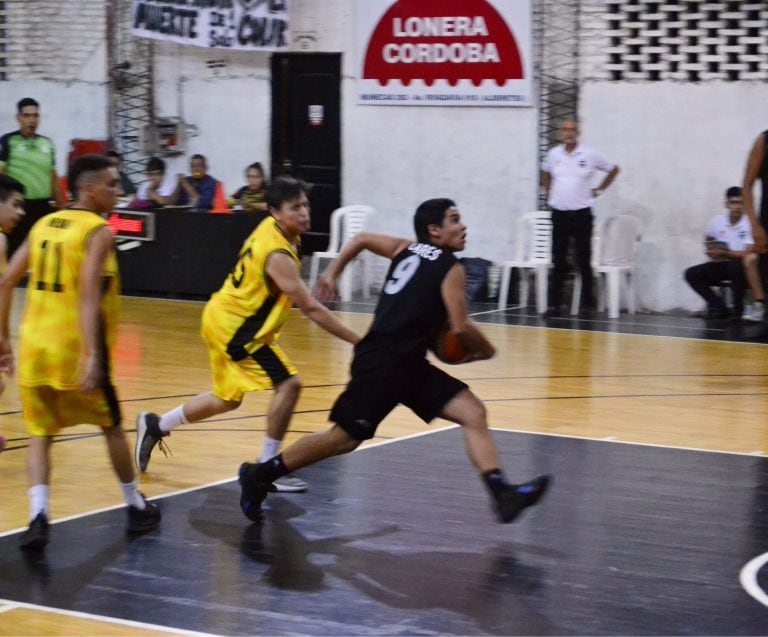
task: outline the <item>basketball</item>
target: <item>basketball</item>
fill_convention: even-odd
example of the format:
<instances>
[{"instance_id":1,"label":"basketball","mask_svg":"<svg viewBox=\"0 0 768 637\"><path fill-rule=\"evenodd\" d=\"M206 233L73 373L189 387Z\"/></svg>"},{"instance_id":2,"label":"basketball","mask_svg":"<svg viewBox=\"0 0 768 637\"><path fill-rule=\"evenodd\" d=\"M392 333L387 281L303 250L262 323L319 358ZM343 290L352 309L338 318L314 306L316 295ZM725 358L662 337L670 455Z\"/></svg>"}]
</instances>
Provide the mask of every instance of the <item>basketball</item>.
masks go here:
<instances>
[{"instance_id":1,"label":"basketball","mask_svg":"<svg viewBox=\"0 0 768 637\"><path fill-rule=\"evenodd\" d=\"M466 361L471 353L465 346L459 337L455 332L450 331L449 325L446 323L439 333L436 339L432 350L436 357L442 362L450 364L458 364Z\"/></svg>"}]
</instances>

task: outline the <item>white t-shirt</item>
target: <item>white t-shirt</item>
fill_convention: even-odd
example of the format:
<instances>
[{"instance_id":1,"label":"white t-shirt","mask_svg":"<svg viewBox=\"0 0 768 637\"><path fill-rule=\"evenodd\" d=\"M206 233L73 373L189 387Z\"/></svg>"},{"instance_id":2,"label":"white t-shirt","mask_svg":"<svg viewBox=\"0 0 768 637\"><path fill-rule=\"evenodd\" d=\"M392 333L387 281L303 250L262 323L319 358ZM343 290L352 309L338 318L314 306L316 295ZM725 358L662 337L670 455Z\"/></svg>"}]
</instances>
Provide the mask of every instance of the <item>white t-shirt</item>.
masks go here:
<instances>
[{"instance_id":1,"label":"white t-shirt","mask_svg":"<svg viewBox=\"0 0 768 637\"><path fill-rule=\"evenodd\" d=\"M571 153L566 152L564 144L560 144L548 151L542 164L542 171L550 173L551 179L548 202L551 208L559 210L578 210L591 207L595 201L592 193L594 173L598 170L606 172L612 171L616 165L608 161L598 153L585 146L578 144Z\"/></svg>"},{"instance_id":2,"label":"white t-shirt","mask_svg":"<svg viewBox=\"0 0 768 637\"><path fill-rule=\"evenodd\" d=\"M750 222L746 214L742 214L738 222L734 225L730 224L729 213L725 212L714 216L710 220L705 231L705 235L719 241L723 241L727 244L730 251L744 251L748 245L754 244Z\"/></svg>"},{"instance_id":3,"label":"white t-shirt","mask_svg":"<svg viewBox=\"0 0 768 637\"><path fill-rule=\"evenodd\" d=\"M157 191L158 194L165 197L169 196L175 191L175 184L173 178L169 178L166 176ZM136 195L136 199L147 200L149 199L147 192L149 188L149 182L145 181L139 185Z\"/></svg>"}]
</instances>

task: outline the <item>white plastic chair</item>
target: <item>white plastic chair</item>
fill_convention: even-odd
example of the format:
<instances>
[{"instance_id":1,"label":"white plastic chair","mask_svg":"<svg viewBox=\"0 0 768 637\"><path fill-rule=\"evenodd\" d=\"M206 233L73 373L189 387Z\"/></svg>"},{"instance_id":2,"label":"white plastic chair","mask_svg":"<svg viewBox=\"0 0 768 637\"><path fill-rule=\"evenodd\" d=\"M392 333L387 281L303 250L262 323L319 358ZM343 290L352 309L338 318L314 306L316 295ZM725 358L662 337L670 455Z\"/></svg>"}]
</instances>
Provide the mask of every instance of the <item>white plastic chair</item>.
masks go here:
<instances>
[{"instance_id":1,"label":"white plastic chair","mask_svg":"<svg viewBox=\"0 0 768 637\"><path fill-rule=\"evenodd\" d=\"M342 246L354 236L365 230L369 217L375 213L375 209L365 205L349 205L334 210L330 218L330 237L327 251L315 252L311 255L309 287L313 287L318 277L320 260L336 258ZM368 262L363 254L359 254L345 269L341 276L339 288L341 301L350 301L352 297L353 267L356 264L360 266L362 281L362 289L364 298L369 298L370 279Z\"/></svg>"},{"instance_id":2,"label":"white plastic chair","mask_svg":"<svg viewBox=\"0 0 768 637\"><path fill-rule=\"evenodd\" d=\"M636 248L642 237L642 223L635 217L623 214L607 218L603 226L602 235L596 246L593 242L593 273L598 279L598 308L603 311L607 296L607 314L609 318L618 318L620 310L620 295L623 287L626 295L628 313L634 314L636 309L635 304L634 275ZM581 277L577 275L574 285L571 313L577 315L581 289Z\"/></svg>"},{"instance_id":3,"label":"white plastic chair","mask_svg":"<svg viewBox=\"0 0 768 637\"><path fill-rule=\"evenodd\" d=\"M535 278L536 308L538 313L544 313L547 308L548 274L552 264L551 248L552 244L552 232L551 213L547 211L536 211L522 216L519 221L515 241L515 258L501 264L501 280L499 294L498 309L503 310L507 305L509 287L512 269L520 269L520 307L527 305L529 286L529 276L532 272Z\"/></svg>"}]
</instances>

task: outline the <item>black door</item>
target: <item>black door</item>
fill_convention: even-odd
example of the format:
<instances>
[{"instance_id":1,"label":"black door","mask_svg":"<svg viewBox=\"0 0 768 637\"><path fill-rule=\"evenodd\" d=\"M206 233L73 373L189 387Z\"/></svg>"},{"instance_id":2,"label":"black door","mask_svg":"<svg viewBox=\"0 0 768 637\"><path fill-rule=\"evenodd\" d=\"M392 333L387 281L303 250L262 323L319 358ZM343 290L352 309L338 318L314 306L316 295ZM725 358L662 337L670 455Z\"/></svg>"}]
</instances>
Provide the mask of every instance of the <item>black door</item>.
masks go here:
<instances>
[{"instance_id":1,"label":"black door","mask_svg":"<svg viewBox=\"0 0 768 637\"><path fill-rule=\"evenodd\" d=\"M340 205L340 88L341 54L275 54L272 59L272 160L271 172L273 176L289 173L314 185L309 196L312 208L312 229L304 237L302 250L305 254L326 249L328 241L330 213Z\"/></svg>"}]
</instances>

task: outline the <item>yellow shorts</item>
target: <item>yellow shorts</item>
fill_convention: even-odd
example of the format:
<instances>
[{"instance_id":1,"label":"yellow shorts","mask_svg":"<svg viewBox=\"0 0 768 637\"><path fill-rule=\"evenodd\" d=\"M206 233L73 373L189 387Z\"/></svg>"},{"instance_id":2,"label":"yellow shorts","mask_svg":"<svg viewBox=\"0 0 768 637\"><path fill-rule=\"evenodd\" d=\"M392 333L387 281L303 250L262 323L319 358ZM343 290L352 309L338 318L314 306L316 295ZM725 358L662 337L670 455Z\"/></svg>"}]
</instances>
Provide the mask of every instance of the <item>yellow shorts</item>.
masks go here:
<instances>
[{"instance_id":1,"label":"yellow shorts","mask_svg":"<svg viewBox=\"0 0 768 637\"><path fill-rule=\"evenodd\" d=\"M31 387L21 386L20 393L23 415L28 433L35 436L46 436L55 434L62 428L83 424L93 424L103 428L121 425L121 414L114 388L99 389L87 394L79 390L58 390L50 386L35 386Z\"/></svg>"},{"instance_id":2,"label":"yellow shorts","mask_svg":"<svg viewBox=\"0 0 768 637\"><path fill-rule=\"evenodd\" d=\"M213 393L222 400L241 401L246 392L271 389L298 372L275 340L266 343L250 342L245 346L249 356L237 361L233 360L227 351L228 345L242 323L242 318L218 309L212 309L209 303L203 312L201 334L207 346L213 381Z\"/></svg>"}]
</instances>

